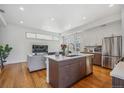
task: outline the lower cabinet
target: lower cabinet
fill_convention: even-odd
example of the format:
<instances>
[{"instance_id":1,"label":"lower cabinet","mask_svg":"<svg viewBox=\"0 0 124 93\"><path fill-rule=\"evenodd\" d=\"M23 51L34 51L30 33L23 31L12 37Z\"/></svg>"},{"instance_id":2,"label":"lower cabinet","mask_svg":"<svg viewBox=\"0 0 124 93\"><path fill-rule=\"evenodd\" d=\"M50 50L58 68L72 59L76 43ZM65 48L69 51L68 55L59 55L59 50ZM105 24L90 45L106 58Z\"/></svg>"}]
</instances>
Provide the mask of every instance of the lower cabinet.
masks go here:
<instances>
[{"instance_id":1,"label":"lower cabinet","mask_svg":"<svg viewBox=\"0 0 124 93\"><path fill-rule=\"evenodd\" d=\"M114 68L115 64L120 58L121 57L115 57L103 56L102 60L104 61L102 63L103 67L107 68L112 69Z\"/></svg>"},{"instance_id":2,"label":"lower cabinet","mask_svg":"<svg viewBox=\"0 0 124 93\"><path fill-rule=\"evenodd\" d=\"M60 70L59 79L59 87L68 87L69 86L76 81L77 81L80 75L79 70L80 72L80 67L79 69L80 63L73 63L75 64L71 64L66 66L60 67L59 72Z\"/></svg>"},{"instance_id":3,"label":"lower cabinet","mask_svg":"<svg viewBox=\"0 0 124 93\"><path fill-rule=\"evenodd\" d=\"M112 65L112 62L110 57L103 57L103 67L110 68L111 70L112 66L111 68Z\"/></svg>"},{"instance_id":4,"label":"lower cabinet","mask_svg":"<svg viewBox=\"0 0 124 93\"><path fill-rule=\"evenodd\" d=\"M124 80L114 77L112 77L112 88L124 88Z\"/></svg>"},{"instance_id":5,"label":"lower cabinet","mask_svg":"<svg viewBox=\"0 0 124 93\"><path fill-rule=\"evenodd\" d=\"M94 65L98 65L101 66L102 58L102 54L98 53L94 53L94 59L93 63Z\"/></svg>"},{"instance_id":6,"label":"lower cabinet","mask_svg":"<svg viewBox=\"0 0 124 93\"><path fill-rule=\"evenodd\" d=\"M54 87L62 87L60 88L68 87L85 76L86 74L86 58L84 57L85 58L81 58L73 60L68 60L68 62L53 62L53 60L49 60L50 62L48 63L50 63L49 67L49 71L50 75L49 73L50 84Z\"/></svg>"},{"instance_id":7,"label":"lower cabinet","mask_svg":"<svg viewBox=\"0 0 124 93\"><path fill-rule=\"evenodd\" d=\"M80 60L80 68L79 66L80 70L80 76L79 77L81 78L85 76L86 76L86 61L87 63L86 58L84 58Z\"/></svg>"}]
</instances>

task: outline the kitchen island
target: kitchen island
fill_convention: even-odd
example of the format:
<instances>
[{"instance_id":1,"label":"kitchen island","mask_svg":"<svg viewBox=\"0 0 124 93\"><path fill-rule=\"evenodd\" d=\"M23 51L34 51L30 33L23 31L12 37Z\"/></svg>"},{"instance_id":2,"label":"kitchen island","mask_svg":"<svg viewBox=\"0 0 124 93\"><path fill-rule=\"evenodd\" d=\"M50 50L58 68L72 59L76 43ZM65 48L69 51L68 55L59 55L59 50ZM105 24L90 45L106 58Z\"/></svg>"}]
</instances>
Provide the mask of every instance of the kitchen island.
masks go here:
<instances>
[{"instance_id":1,"label":"kitchen island","mask_svg":"<svg viewBox=\"0 0 124 93\"><path fill-rule=\"evenodd\" d=\"M45 56L48 58L47 69L47 80L51 85L53 87L59 87L63 88L64 87L68 87L72 85L74 83L86 76L87 76L93 72L93 64L92 66L93 59L92 61L93 57L93 54L85 54L81 53L78 55L74 55L64 56L60 55L60 56L51 55Z\"/></svg>"}]
</instances>

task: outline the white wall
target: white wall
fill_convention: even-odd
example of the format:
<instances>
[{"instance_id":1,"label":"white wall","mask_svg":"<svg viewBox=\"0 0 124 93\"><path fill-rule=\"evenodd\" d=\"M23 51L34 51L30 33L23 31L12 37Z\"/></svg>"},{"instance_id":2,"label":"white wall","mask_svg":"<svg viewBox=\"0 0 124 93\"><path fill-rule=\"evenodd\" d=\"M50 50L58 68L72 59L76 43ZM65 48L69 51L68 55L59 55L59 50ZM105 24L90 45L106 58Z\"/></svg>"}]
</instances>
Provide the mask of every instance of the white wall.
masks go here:
<instances>
[{"instance_id":1,"label":"white wall","mask_svg":"<svg viewBox=\"0 0 124 93\"><path fill-rule=\"evenodd\" d=\"M100 45L102 45L102 41L103 37L112 36L112 34L117 35L121 35L121 21L117 21L117 22L107 24L106 26L102 27L101 26L99 27L94 28L84 31L80 33L81 41L81 49L83 52L84 46L89 45L97 45L95 44Z\"/></svg>"},{"instance_id":2,"label":"white wall","mask_svg":"<svg viewBox=\"0 0 124 93\"><path fill-rule=\"evenodd\" d=\"M122 54L124 58L124 5L122 5L121 8L122 21L122 33L123 41L122 39L123 44L123 48L122 46L123 51Z\"/></svg>"},{"instance_id":3,"label":"white wall","mask_svg":"<svg viewBox=\"0 0 124 93\"><path fill-rule=\"evenodd\" d=\"M19 62L23 62L26 61L27 55L28 53L29 55L32 51L32 45L35 44L43 44L48 45L49 48L48 51L55 51L58 47L59 49L60 42L58 41L54 41L40 40L28 39L25 37L25 33L28 32L32 32L44 34L51 34L58 35L58 34L47 32L46 32L39 30L29 28L23 27L21 27L17 25L8 24L8 26L6 27L0 28L0 43L3 44L11 44L9 45L13 47L13 49L10 54L8 58L8 64L13 63Z\"/></svg>"}]
</instances>

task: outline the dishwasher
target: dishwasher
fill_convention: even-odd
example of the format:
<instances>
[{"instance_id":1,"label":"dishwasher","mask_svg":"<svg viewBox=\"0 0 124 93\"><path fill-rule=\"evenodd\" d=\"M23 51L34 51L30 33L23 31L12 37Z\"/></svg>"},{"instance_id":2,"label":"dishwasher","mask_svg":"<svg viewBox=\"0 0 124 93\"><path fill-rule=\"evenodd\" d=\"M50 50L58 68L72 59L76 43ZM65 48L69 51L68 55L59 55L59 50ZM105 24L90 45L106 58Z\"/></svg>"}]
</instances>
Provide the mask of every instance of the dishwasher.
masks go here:
<instances>
[{"instance_id":1,"label":"dishwasher","mask_svg":"<svg viewBox=\"0 0 124 93\"><path fill-rule=\"evenodd\" d=\"M86 75L88 75L92 73L93 71L93 57L92 56L88 56L87 58L86 56Z\"/></svg>"}]
</instances>

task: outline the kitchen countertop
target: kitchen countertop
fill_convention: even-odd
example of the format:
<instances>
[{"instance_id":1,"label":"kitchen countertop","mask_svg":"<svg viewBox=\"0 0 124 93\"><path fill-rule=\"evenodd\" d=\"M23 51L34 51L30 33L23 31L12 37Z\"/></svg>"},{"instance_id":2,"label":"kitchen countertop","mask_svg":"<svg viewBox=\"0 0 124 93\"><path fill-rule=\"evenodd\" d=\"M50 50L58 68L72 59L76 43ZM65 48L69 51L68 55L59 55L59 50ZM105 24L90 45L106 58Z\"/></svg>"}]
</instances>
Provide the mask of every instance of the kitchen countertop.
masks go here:
<instances>
[{"instance_id":1,"label":"kitchen countertop","mask_svg":"<svg viewBox=\"0 0 124 93\"><path fill-rule=\"evenodd\" d=\"M98 54L102 54L102 52L80 52L83 53L93 54L97 53Z\"/></svg>"},{"instance_id":2,"label":"kitchen countertop","mask_svg":"<svg viewBox=\"0 0 124 93\"><path fill-rule=\"evenodd\" d=\"M78 56L70 57L59 55L60 56L50 55L44 56L47 58L57 61L57 62L67 60L79 58L83 57L92 56L94 54L89 54L82 53L78 54Z\"/></svg>"},{"instance_id":3,"label":"kitchen countertop","mask_svg":"<svg viewBox=\"0 0 124 93\"><path fill-rule=\"evenodd\" d=\"M120 62L119 62L111 72L110 75L113 77L119 78L124 80L124 62L122 61Z\"/></svg>"}]
</instances>

